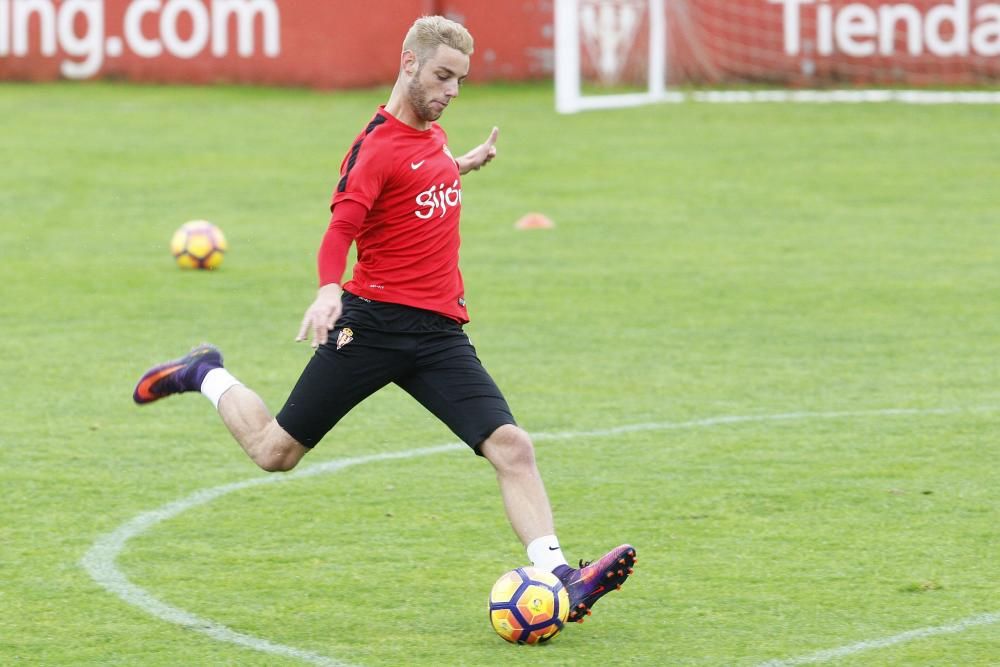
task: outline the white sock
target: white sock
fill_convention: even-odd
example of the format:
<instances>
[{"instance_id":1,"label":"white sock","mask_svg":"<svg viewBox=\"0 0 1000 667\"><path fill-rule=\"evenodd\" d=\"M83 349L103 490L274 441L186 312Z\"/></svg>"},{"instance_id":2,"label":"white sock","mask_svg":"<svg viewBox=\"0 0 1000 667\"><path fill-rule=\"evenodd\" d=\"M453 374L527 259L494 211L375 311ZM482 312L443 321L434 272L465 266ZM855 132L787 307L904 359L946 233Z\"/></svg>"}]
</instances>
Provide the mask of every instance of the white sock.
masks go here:
<instances>
[{"instance_id":1,"label":"white sock","mask_svg":"<svg viewBox=\"0 0 1000 667\"><path fill-rule=\"evenodd\" d=\"M560 546L558 540L555 535L548 535L534 539L527 547L527 555L533 566L546 571L552 571L560 565L569 565L563 554Z\"/></svg>"},{"instance_id":2,"label":"white sock","mask_svg":"<svg viewBox=\"0 0 1000 667\"><path fill-rule=\"evenodd\" d=\"M226 391L234 386L242 384L224 368L216 368L209 371L206 375L199 390L212 402L214 407L218 409L219 402L222 396Z\"/></svg>"}]
</instances>

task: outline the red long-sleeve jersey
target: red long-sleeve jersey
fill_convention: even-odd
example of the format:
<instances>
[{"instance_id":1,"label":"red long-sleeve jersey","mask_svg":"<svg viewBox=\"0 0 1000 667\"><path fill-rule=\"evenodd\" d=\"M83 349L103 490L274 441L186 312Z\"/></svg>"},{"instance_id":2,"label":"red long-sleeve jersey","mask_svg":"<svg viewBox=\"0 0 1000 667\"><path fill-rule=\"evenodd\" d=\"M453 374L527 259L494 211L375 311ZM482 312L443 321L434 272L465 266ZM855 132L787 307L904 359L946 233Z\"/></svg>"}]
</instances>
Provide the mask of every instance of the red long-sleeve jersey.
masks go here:
<instances>
[{"instance_id":1,"label":"red long-sleeve jersey","mask_svg":"<svg viewBox=\"0 0 1000 667\"><path fill-rule=\"evenodd\" d=\"M320 284L340 283L351 241L356 243L358 256L351 279L343 288L364 298L430 310L463 323L468 322L463 283L459 267L461 189L459 169L447 146L447 135L436 122L425 132L409 127L381 108L356 139L341 164L340 179L331 201L332 218L318 255Z\"/></svg>"}]
</instances>

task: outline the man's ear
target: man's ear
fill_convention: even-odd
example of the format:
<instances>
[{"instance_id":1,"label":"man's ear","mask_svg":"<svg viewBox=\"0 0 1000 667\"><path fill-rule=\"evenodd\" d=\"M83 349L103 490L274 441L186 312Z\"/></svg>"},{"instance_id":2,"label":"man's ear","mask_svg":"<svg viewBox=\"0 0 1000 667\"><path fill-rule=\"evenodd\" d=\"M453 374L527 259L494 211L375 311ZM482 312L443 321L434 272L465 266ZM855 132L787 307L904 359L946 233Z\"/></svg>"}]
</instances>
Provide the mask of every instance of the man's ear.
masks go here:
<instances>
[{"instance_id":1,"label":"man's ear","mask_svg":"<svg viewBox=\"0 0 1000 667\"><path fill-rule=\"evenodd\" d=\"M401 70L406 73L407 76L412 76L416 73L418 66L416 55L412 50L404 50L401 54Z\"/></svg>"}]
</instances>

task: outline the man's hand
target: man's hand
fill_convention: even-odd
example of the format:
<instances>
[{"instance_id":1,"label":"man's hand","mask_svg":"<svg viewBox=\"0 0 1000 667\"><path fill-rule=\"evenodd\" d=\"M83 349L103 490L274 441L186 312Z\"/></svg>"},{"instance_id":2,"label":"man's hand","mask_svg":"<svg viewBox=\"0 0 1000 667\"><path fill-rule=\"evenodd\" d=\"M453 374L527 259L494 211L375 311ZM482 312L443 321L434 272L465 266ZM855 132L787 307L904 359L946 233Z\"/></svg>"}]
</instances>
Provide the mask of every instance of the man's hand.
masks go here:
<instances>
[{"instance_id":1,"label":"man's hand","mask_svg":"<svg viewBox=\"0 0 1000 667\"><path fill-rule=\"evenodd\" d=\"M306 311L299 331L295 340L298 342L307 340L311 333L312 339L311 345L314 349L327 342L329 331L334 327L342 312L341 288L338 284L330 283L320 288L314 301Z\"/></svg>"},{"instance_id":2,"label":"man's hand","mask_svg":"<svg viewBox=\"0 0 1000 667\"><path fill-rule=\"evenodd\" d=\"M488 163L495 158L497 151L495 144L497 140L499 130L494 126L486 141L459 158L457 160L459 168L460 174L464 175L473 170L477 170Z\"/></svg>"}]
</instances>

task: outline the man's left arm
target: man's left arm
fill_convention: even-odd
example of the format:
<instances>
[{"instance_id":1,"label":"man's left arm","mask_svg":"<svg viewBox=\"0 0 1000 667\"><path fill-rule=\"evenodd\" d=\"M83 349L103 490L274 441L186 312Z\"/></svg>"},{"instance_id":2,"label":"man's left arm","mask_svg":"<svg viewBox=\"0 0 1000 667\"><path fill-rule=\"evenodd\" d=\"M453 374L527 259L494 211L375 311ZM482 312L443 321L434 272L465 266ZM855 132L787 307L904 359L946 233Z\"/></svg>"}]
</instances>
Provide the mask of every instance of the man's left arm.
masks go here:
<instances>
[{"instance_id":1,"label":"man's left arm","mask_svg":"<svg viewBox=\"0 0 1000 667\"><path fill-rule=\"evenodd\" d=\"M499 130L495 126L491 132L486 141L455 160L461 175L465 175L471 171L479 169L494 159L497 153L496 144Z\"/></svg>"}]
</instances>

